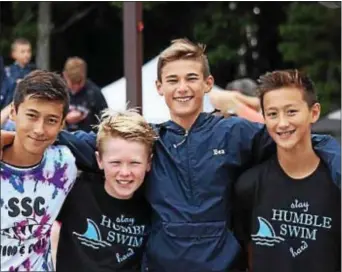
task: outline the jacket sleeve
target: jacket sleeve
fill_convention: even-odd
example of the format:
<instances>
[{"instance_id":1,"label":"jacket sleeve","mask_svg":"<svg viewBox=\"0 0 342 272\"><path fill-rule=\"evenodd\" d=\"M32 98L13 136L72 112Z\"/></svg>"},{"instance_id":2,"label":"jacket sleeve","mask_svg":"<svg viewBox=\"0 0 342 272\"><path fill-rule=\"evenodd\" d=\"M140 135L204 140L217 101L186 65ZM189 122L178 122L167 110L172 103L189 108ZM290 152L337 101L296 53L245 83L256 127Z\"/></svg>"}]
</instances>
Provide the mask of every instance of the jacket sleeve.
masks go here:
<instances>
[{"instance_id":1,"label":"jacket sleeve","mask_svg":"<svg viewBox=\"0 0 342 272\"><path fill-rule=\"evenodd\" d=\"M337 186L341 189L341 147L339 143L332 137L327 135L323 135L313 134L312 139L314 149L327 166L330 172L332 179Z\"/></svg>"},{"instance_id":2,"label":"jacket sleeve","mask_svg":"<svg viewBox=\"0 0 342 272\"><path fill-rule=\"evenodd\" d=\"M75 157L77 166L80 170L84 171L95 172L100 172L97 163L95 155L96 147L96 134L92 132L77 131L72 133L63 130L59 134L57 140L55 144L66 145L71 151Z\"/></svg>"}]
</instances>

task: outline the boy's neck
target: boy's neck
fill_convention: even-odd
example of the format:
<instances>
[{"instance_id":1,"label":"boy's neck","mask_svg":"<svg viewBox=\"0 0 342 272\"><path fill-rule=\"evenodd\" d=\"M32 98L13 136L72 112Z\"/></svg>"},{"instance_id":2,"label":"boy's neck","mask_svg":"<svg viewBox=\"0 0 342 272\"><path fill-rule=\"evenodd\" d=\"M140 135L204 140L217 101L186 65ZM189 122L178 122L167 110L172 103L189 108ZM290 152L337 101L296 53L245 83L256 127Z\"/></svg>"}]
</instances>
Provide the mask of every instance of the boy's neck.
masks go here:
<instances>
[{"instance_id":1,"label":"boy's neck","mask_svg":"<svg viewBox=\"0 0 342 272\"><path fill-rule=\"evenodd\" d=\"M297 179L301 179L306 177L313 173L317 168L319 164L320 159L314 151L312 147L311 138L310 141L303 146L299 147L293 149L288 151L283 149L277 148L277 157L280 165L286 174L292 178Z\"/></svg>"},{"instance_id":2,"label":"boy's neck","mask_svg":"<svg viewBox=\"0 0 342 272\"><path fill-rule=\"evenodd\" d=\"M176 123L187 131L190 129L197 119L201 112L198 113L198 114L191 117L184 118L172 115L172 113L170 114L171 116L171 120Z\"/></svg>"},{"instance_id":3,"label":"boy's neck","mask_svg":"<svg viewBox=\"0 0 342 272\"><path fill-rule=\"evenodd\" d=\"M7 148L3 151L3 155L2 160L6 163L19 167L28 167L36 165L42 160L44 154L38 155L32 154L26 151L25 150L19 141L19 140L16 136L13 143L13 145Z\"/></svg>"}]
</instances>

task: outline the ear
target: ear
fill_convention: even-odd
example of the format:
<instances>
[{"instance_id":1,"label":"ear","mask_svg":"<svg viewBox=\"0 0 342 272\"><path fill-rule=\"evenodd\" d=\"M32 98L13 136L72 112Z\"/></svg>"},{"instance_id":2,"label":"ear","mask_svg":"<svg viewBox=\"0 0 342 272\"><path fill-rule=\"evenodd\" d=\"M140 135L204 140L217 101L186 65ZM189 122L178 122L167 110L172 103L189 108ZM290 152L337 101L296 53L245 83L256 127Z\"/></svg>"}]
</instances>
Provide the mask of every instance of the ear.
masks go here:
<instances>
[{"instance_id":1,"label":"ear","mask_svg":"<svg viewBox=\"0 0 342 272\"><path fill-rule=\"evenodd\" d=\"M151 169L151 167L153 155L152 153L148 161L148 163L146 168L146 172L149 172Z\"/></svg>"},{"instance_id":2,"label":"ear","mask_svg":"<svg viewBox=\"0 0 342 272\"><path fill-rule=\"evenodd\" d=\"M97 162L100 169L103 170L103 166L101 157L98 151L95 152Z\"/></svg>"},{"instance_id":3,"label":"ear","mask_svg":"<svg viewBox=\"0 0 342 272\"><path fill-rule=\"evenodd\" d=\"M68 78L66 72L64 71L63 70L62 74L65 80L66 79Z\"/></svg>"},{"instance_id":4,"label":"ear","mask_svg":"<svg viewBox=\"0 0 342 272\"><path fill-rule=\"evenodd\" d=\"M214 79L212 75L209 75L205 80L205 86L206 84L205 91L203 92L208 93L212 90L214 83Z\"/></svg>"},{"instance_id":5,"label":"ear","mask_svg":"<svg viewBox=\"0 0 342 272\"><path fill-rule=\"evenodd\" d=\"M319 103L315 103L311 108L310 110L311 112L311 124L312 124L316 123L320 116L321 109L321 105Z\"/></svg>"},{"instance_id":6,"label":"ear","mask_svg":"<svg viewBox=\"0 0 342 272\"><path fill-rule=\"evenodd\" d=\"M9 119L15 122L17 114L17 112L13 103L11 103L10 110Z\"/></svg>"},{"instance_id":7,"label":"ear","mask_svg":"<svg viewBox=\"0 0 342 272\"><path fill-rule=\"evenodd\" d=\"M155 83L157 91L160 96L163 96L164 94L162 90L162 86L161 88L162 84L161 81L157 80L156 79Z\"/></svg>"},{"instance_id":8,"label":"ear","mask_svg":"<svg viewBox=\"0 0 342 272\"><path fill-rule=\"evenodd\" d=\"M66 126L66 122L65 117L61 122L60 131L64 129Z\"/></svg>"}]
</instances>

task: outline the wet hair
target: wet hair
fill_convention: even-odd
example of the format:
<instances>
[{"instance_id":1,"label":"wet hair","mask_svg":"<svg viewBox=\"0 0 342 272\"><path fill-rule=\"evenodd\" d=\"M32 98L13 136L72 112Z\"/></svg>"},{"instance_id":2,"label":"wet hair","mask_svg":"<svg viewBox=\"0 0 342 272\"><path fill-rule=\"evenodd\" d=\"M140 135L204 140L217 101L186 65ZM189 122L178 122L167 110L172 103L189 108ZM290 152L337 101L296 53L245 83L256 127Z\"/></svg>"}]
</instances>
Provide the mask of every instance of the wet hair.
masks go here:
<instances>
[{"instance_id":1,"label":"wet hair","mask_svg":"<svg viewBox=\"0 0 342 272\"><path fill-rule=\"evenodd\" d=\"M303 98L306 102L310 109L318 100L313 81L303 72L302 72L295 69L291 70L281 70L277 71L269 72L259 77L258 82L258 95L260 99L261 109L264 114L264 106L263 104L264 96L267 92L275 90L282 88L290 87L294 87L300 89L303 94Z\"/></svg>"},{"instance_id":2,"label":"wet hair","mask_svg":"<svg viewBox=\"0 0 342 272\"><path fill-rule=\"evenodd\" d=\"M31 47L31 44L28 39L22 38L18 38L14 40L11 45L11 50L14 51L16 46L19 45L30 45Z\"/></svg>"},{"instance_id":3,"label":"wet hair","mask_svg":"<svg viewBox=\"0 0 342 272\"><path fill-rule=\"evenodd\" d=\"M64 72L68 78L73 84L77 84L82 82L83 81L87 78L87 63L82 58L76 57L71 57L66 60L64 67Z\"/></svg>"},{"instance_id":4,"label":"wet hair","mask_svg":"<svg viewBox=\"0 0 342 272\"><path fill-rule=\"evenodd\" d=\"M199 44L195 44L188 40L189 39L182 39L171 40L171 45L162 52L158 60L157 71L157 78L161 83L161 76L163 67L168 63L178 60L196 60L202 63L203 73L204 77L206 78L210 75L210 71L208 59L205 53L205 45Z\"/></svg>"},{"instance_id":5,"label":"wet hair","mask_svg":"<svg viewBox=\"0 0 342 272\"><path fill-rule=\"evenodd\" d=\"M143 143L147 148L150 156L152 154L153 144L156 138L156 135L152 128L146 121L138 112L136 109L131 109L123 111L114 111L110 109L105 109L102 113L99 124L95 126L98 130L97 134L96 145L100 155L103 153L103 143L107 138L112 137L118 137L128 141L131 141Z\"/></svg>"},{"instance_id":6,"label":"wet hair","mask_svg":"<svg viewBox=\"0 0 342 272\"><path fill-rule=\"evenodd\" d=\"M14 101L13 101L16 112L20 104L23 103L26 97L42 100L51 101L55 101L63 103L63 118L65 117L69 109L69 94L68 89L65 82L61 76L56 73L42 70L35 70L24 77L24 79L18 83L14 95Z\"/></svg>"}]
</instances>

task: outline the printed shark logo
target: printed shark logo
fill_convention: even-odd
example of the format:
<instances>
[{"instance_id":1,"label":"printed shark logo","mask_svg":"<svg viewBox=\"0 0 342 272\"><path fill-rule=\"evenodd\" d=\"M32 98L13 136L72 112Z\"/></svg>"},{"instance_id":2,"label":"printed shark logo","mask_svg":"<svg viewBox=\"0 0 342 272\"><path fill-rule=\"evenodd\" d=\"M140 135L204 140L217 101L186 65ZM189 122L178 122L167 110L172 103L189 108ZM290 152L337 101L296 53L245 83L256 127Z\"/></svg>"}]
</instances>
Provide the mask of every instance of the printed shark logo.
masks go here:
<instances>
[{"instance_id":1,"label":"printed shark logo","mask_svg":"<svg viewBox=\"0 0 342 272\"><path fill-rule=\"evenodd\" d=\"M49 232L51 228L51 224L42 224L38 223L35 219L29 218L22 222L22 223L10 228L5 229L1 229L0 233L2 236L6 236L11 239L14 239L22 241L38 237L38 236L45 235Z\"/></svg>"},{"instance_id":2,"label":"printed shark logo","mask_svg":"<svg viewBox=\"0 0 342 272\"><path fill-rule=\"evenodd\" d=\"M101 234L98 227L95 222L90 219L87 219L87 230L82 234L76 233L78 232L73 232L81 242L84 245L95 249L99 249L99 247L102 247L111 246L111 244L107 242L102 240L101 235Z\"/></svg>"},{"instance_id":3,"label":"printed shark logo","mask_svg":"<svg viewBox=\"0 0 342 272\"><path fill-rule=\"evenodd\" d=\"M279 243L285 239L279 236L276 236L275 232L271 224L265 219L261 217L258 217L259 227L258 231L256 234L252 234L251 236L253 241L254 241L259 245L263 245L271 247L275 245L275 243Z\"/></svg>"}]
</instances>

